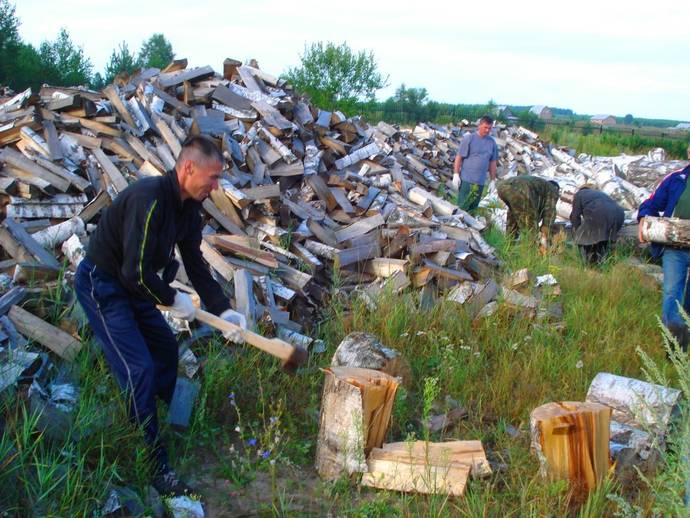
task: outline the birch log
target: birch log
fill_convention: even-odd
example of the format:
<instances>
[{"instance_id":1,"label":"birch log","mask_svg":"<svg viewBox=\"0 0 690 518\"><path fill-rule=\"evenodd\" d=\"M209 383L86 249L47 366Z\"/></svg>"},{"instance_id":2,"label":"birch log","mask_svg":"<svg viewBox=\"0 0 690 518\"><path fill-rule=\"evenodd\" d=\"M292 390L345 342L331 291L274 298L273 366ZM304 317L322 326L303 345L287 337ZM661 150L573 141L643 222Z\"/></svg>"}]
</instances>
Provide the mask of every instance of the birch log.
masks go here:
<instances>
[{"instance_id":1,"label":"birch log","mask_svg":"<svg viewBox=\"0 0 690 518\"><path fill-rule=\"evenodd\" d=\"M35 233L31 236L42 246L49 249L61 244L74 234L81 235L85 235L85 226L83 221L77 215L67 221L51 226Z\"/></svg>"},{"instance_id":2,"label":"birch log","mask_svg":"<svg viewBox=\"0 0 690 518\"><path fill-rule=\"evenodd\" d=\"M569 480L571 487L576 495L583 496L599 484L609 470L609 445L611 408L598 403L566 402L545 404L533 410L531 416L532 448L540 462L540 474L552 480Z\"/></svg>"},{"instance_id":3,"label":"birch log","mask_svg":"<svg viewBox=\"0 0 690 518\"><path fill-rule=\"evenodd\" d=\"M669 244L690 247L690 220L684 220L677 218L668 218L647 216L641 221L642 227L642 236L646 241L663 244Z\"/></svg>"},{"instance_id":4,"label":"birch log","mask_svg":"<svg viewBox=\"0 0 690 518\"><path fill-rule=\"evenodd\" d=\"M414 203L419 205L423 205L427 202L429 202L437 214L444 216L450 216L456 211L457 207L453 204L419 187L414 187L408 191L408 199Z\"/></svg>"},{"instance_id":5,"label":"birch log","mask_svg":"<svg viewBox=\"0 0 690 518\"><path fill-rule=\"evenodd\" d=\"M639 380L602 372L597 374L592 381L585 401L604 404L612 409L612 419L618 423L661 434L665 433L672 418L678 410L681 394L679 390L649 383Z\"/></svg>"},{"instance_id":6,"label":"birch log","mask_svg":"<svg viewBox=\"0 0 690 518\"><path fill-rule=\"evenodd\" d=\"M362 160L380 152L379 146L374 142L365 146L342 158L335 161L336 169L341 170Z\"/></svg>"},{"instance_id":7,"label":"birch log","mask_svg":"<svg viewBox=\"0 0 690 518\"><path fill-rule=\"evenodd\" d=\"M411 377L411 369L408 363L397 350L384 346L374 335L362 332L353 332L346 336L338 346L331 361L331 367L353 367L377 370L402 379L405 384L409 384Z\"/></svg>"}]
</instances>

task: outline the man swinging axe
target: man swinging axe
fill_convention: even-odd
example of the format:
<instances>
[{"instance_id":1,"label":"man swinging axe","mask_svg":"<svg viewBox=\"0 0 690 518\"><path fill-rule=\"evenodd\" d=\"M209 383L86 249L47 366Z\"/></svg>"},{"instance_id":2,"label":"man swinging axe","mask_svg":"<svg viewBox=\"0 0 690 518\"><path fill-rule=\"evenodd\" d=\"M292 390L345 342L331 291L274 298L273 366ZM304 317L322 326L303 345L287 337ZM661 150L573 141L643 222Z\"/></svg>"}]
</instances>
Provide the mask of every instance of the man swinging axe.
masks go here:
<instances>
[{"instance_id":1,"label":"man swinging axe","mask_svg":"<svg viewBox=\"0 0 690 518\"><path fill-rule=\"evenodd\" d=\"M152 483L160 493L180 495L189 491L189 487L179 480L169 464L167 453L160 436L156 416L156 397L170 404L176 382L178 359L178 342L156 305L168 306L175 317L193 321L197 311L190 296L169 286L175 276L178 265L174 258L174 247L178 245L187 275L209 312L234 325L224 327L223 336L241 344L246 323L244 316L232 310L218 283L213 279L200 251L201 235L201 202L217 187L224 159L214 143L203 136L192 136L184 143L174 169L163 176L142 179L127 187L103 213L97 228L90 240L86 257L79 265L75 280L76 293L113 374L128 399L130 418L143 429L155 468ZM156 273L163 270L162 278Z\"/></svg>"}]
</instances>

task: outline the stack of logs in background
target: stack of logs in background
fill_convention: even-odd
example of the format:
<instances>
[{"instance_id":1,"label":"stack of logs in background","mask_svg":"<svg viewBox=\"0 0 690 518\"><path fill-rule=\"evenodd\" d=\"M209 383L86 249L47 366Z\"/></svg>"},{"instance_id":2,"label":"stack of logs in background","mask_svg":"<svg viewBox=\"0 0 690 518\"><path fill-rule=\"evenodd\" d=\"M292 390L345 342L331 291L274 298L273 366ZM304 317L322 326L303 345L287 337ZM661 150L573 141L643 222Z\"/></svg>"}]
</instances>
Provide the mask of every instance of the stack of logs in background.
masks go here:
<instances>
[{"instance_id":1,"label":"stack of logs in background","mask_svg":"<svg viewBox=\"0 0 690 518\"><path fill-rule=\"evenodd\" d=\"M183 141L191 134L205 134L216 140L226 158L220 187L203 203L207 222L202 252L238 309L254 324L262 320L273 333L298 345L309 346L309 328L331 296L360 294L371 307L383 291L398 292L411 285L423 290L423 300L429 304L451 288L476 295L482 292L497 260L480 233L488 223L464 213L448 201L455 194L450 181L455 150L464 131L473 129L420 124L412 129L401 129L382 122L372 126L361 119L319 109L294 92L283 81L255 67L228 58L220 76L209 66L188 70L186 60L175 61L163 71L149 68L98 91L44 86L37 95L28 90L0 104L0 193L5 221L0 229L0 244L6 256L0 267L17 282L38 279L48 282L56 279L63 258L74 268L101 210L132 181L173 169ZM673 167L658 150L646 157L576 157L539 140L537 135L523 127L498 127L496 137L501 153L499 172L502 176L530 173L554 178L562 185L559 218L568 219L573 193L584 183L595 184L622 204L630 217L658 178ZM505 209L489 208L489 218L500 227L505 223ZM497 201L493 185L483 203L490 206ZM189 284L182 269L177 281Z\"/></svg>"}]
</instances>

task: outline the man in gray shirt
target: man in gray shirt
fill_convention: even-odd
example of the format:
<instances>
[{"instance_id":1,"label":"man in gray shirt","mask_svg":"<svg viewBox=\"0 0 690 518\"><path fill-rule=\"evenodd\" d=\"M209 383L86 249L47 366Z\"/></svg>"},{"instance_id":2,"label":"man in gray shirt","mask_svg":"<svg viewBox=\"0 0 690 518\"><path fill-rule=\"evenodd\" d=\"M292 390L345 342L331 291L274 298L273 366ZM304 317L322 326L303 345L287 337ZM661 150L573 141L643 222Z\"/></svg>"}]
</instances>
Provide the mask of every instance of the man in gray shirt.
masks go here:
<instances>
[{"instance_id":1,"label":"man in gray shirt","mask_svg":"<svg viewBox=\"0 0 690 518\"><path fill-rule=\"evenodd\" d=\"M453 186L459 190L458 194L457 203L460 208L468 212L473 212L478 206L488 173L491 180L496 180L498 149L495 141L489 134L493 124L493 119L486 115L481 118L476 132L464 134L455 157L454 167Z\"/></svg>"}]
</instances>

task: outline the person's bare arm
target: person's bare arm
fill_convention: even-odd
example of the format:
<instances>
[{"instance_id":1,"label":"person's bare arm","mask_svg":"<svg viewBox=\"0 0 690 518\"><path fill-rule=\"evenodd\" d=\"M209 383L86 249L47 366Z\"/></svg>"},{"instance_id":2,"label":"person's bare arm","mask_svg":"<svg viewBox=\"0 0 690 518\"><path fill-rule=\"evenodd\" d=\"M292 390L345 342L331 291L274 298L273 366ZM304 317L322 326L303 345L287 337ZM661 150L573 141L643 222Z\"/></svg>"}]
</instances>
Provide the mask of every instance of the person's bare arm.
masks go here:
<instances>
[{"instance_id":1,"label":"person's bare arm","mask_svg":"<svg viewBox=\"0 0 690 518\"><path fill-rule=\"evenodd\" d=\"M489 165L489 176L492 181L495 181L497 177L497 162L496 160L492 160Z\"/></svg>"},{"instance_id":2,"label":"person's bare arm","mask_svg":"<svg viewBox=\"0 0 690 518\"><path fill-rule=\"evenodd\" d=\"M638 239L640 243L644 243L647 241L646 240L643 235L643 225L645 217L641 218L638 223Z\"/></svg>"},{"instance_id":3,"label":"person's bare arm","mask_svg":"<svg viewBox=\"0 0 690 518\"><path fill-rule=\"evenodd\" d=\"M453 169L454 175L459 175L462 166L463 158L458 152L455 157L454 165Z\"/></svg>"}]
</instances>

